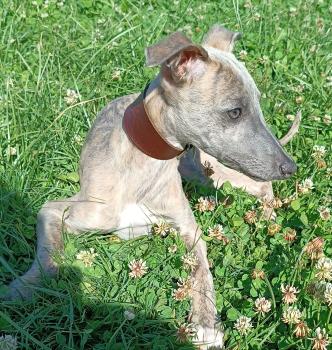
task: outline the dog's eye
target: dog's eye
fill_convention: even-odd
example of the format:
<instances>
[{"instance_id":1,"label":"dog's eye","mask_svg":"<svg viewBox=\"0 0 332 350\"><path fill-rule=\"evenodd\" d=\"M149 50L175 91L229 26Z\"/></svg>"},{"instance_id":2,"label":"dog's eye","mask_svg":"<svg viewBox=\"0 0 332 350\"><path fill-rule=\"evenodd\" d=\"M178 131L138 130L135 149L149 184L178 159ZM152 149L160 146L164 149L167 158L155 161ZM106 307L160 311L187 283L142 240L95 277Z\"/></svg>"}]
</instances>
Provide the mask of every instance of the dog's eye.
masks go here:
<instances>
[{"instance_id":1,"label":"dog's eye","mask_svg":"<svg viewBox=\"0 0 332 350\"><path fill-rule=\"evenodd\" d=\"M241 115L241 110L240 108L237 108L230 110L227 112L229 117L232 119L236 119L240 117Z\"/></svg>"}]
</instances>

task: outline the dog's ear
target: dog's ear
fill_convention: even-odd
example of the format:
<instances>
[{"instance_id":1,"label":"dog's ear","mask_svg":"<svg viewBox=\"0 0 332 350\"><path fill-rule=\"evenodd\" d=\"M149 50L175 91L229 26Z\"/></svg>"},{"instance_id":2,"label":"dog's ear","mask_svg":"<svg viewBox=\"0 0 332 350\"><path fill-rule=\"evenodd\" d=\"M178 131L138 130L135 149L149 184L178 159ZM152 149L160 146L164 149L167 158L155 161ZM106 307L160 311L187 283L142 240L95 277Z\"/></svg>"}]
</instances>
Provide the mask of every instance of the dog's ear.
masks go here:
<instances>
[{"instance_id":1,"label":"dog's ear","mask_svg":"<svg viewBox=\"0 0 332 350\"><path fill-rule=\"evenodd\" d=\"M205 70L205 64L209 57L205 49L201 46L195 44L180 32L176 32L160 42L145 49L146 60L146 64L148 67L152 67L165 64L170 71L170 77L177 81L183 81L192 79L202 74Z\"/></svg>"},{"instance_id":2,"label":"dog's ear","mask_svg":"<svg viewBox=\"0 0 332 350\"><path fill-rule=\"evenodd\" d=\"M242 35L241 33L237 32L233 32L227 29L220 25L216 24L209 31L205 36L203 40L203 45L205 45L213 47L223 51L231 52L233 49L235 41L240 39Z\"/></svg>"}]
</instances>

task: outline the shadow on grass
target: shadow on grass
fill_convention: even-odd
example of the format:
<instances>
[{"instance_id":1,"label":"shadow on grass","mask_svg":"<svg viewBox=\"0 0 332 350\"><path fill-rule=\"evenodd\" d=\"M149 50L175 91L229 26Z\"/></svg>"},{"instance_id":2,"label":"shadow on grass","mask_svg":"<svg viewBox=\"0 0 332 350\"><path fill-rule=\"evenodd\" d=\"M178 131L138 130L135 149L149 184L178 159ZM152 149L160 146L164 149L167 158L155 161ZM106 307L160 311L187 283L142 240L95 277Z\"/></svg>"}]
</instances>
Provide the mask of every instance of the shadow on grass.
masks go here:
<instances>
[{"instance_id":1,"label":"shadow on grass","mask_svg":"<svg viewBox=\"0 0 332 350\"><path fill-rule=\"evenodd\" d=\"M32 301L0 302L0 333L13 335L17 336L21 349L92 349L96 350L135 349L196 349L192 344L178 344L175 336L176 330L172 320L146 316L144 310L134 309L130 304L115 302L105 302L94 297L94 286L82 283L82 274L79 268L71 267L62 267L60 272L63 279L44 281L44 287L38 288ZM86 291L81 290L83 284Z\"/></svg>"},{"instance_id":2,"label":"shadow on grass","mask_svg":"<svg viewBox=\"0 0 332 350\"><path fill-rule=\"evenodd\" d=\"M14 190L7 186L3 179L0 179L0 255L1 259L0 268L0 295L3 291L3 286L9 282L23 271L26 271L30 265L34 257L34 248L36 240L35 228L36 218L36 213L31 210L31 205L28 198L21 196Z\"/></svg>"},{"instance_id":3,"label":"shadow on grass","mask_svg":"<svg viewBox=\"0 0 332 350\"><path fill-rule=\"evenodd\" d=\"M0 301L0 335L9 334L17 337L20 349L92 349L96 350L119 349L196 349L192 344L179 344L176 340L176 329L174 319L169 319L149 314L129 304L113 301L107 302L107 294L102 301L95 296L96 285L91 285L83 281L84 277L80 269L76 267L65 265L61 267L58 279L45 279L42 287L37 289L32 301L20 301L14 302ZM0 192L1 221L0 228L1 232L0 288L0 293L4 293L6 289L5 285L28 269L34 257L35 233L36 214L30 210L28 201L21 198L15 191L10 191L1 185ZM134 316L132 320L125 316L125 311L133 312Z\"/></svg>"}]
</instances>

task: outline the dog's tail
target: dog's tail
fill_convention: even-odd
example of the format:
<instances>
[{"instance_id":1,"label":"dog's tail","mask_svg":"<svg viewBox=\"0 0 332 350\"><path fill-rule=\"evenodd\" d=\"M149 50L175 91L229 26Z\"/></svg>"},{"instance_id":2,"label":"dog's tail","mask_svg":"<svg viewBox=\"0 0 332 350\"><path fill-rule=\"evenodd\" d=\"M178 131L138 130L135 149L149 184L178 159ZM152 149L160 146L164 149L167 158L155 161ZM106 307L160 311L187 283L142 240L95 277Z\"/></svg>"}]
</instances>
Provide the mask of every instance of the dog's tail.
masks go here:
<instances>
[{"instance_id":1,"label":"dog's tail","mask_svg":"<svg viewBox=\"0 0 332 350\"><path fill-rule=\"evenodd\" d=\"M282 146L286 145L295 135L297 133L298 133L301 120L302 116L300 109L296 114L295 118L289 130L286 135L282 137L279 141Z\"/></svg>"}]
</instances>

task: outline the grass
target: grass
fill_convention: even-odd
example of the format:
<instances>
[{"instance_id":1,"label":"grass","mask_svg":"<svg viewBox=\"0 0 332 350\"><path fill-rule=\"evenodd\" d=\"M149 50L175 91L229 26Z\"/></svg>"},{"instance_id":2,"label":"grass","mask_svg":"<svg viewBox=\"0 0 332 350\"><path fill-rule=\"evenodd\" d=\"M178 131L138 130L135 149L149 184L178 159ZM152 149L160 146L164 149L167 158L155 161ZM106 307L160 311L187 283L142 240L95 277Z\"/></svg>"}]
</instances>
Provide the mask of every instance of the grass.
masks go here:
<instances>
[{"instance_id":1,"label":"grass","mask_svg":"<svg viewBox=\"0 0 332 350\"><path fill-rule=\"evenodd\" d=\"M286 198L295 192L297 184L307 178L314 180L314 190L295 199L289 206L277 209L277 221L283 228L274 237L267 234L268 223L261 220L256 225L249 225L242 218L249 209L260 210L256 199L227 185L217 191L184 183L193 207L200 196L231 196L235 200L227 205L220 204L214 212L194 213L204 232L216 290L218 313L226 331L226 349L311 349L315 328L321 327L332 333L331 309L325 302L310 296L307 286L315 277L314 263L302 252L305 245L314 237L324 237L324 255L332 256L332 224L320 218L318 207L331 207L331 149L332 125L324 122L324 115L331 115L331 89L326 78L331 77L331 9L327 1L253 1L250 7L248 2L154 1L121 0L116 2L99 0L64 1L34 2L4 0L0 9L0 256L0 293L5 292L5 285L28 268L34 256L36 213L46 200L67 197L78 190L78 163L82 142L98 111L109 101L119 96L141 90L157 71L144 67L143 48L179 28L198 42L211 25L218 22L231 29L243 32L244 37L235 50L237 55L244 50L248 53L244 60L263 94L262 109L270 126L279 138L285 133L290 123L286 116L301 109L303 117L300 134L286 147L300 168L292 179L274 184L275 194L281 198ZM110 235L89 234L76 237L66 236L66 246L59 279L46 281L37 298L30 302L1 302L0 307L0 334L16 336L21 349L194 349L192 344L179 344L174 335L179 324L185 322L190 306L189 301L177 302L171 297L178 278L186 275L181 262L185 249L180 240L174 235L163 238L152 236L122 243ZM302 340L292 334L294 328L282 323L281 316L284 308L280 287L282 283L295 285L299 290L297 305L311 330L310 335ZM146 260L149 271L139 280L129 279L128 262L134 258ZM225 246L207 235L208 227L221 223L231 242ZM233 328L239 315L251 316L254 328L245 338ZM254 311L254 300L263 296L274 301L271 312L259 318ZM75 258L79 250L94 248L98 255L90 268ZM325 145L327 168L319 168L312 156L314 145ZM64 99L67 89L77 90L81 96L80 103L68 107ZM284 240L283 233L286 227L296 229L297 239L291 244ZM266 279L252 279L251 274L254 267L264 270ZM137 316L131 321L125 319L123 312L132 308ZM170 254L167 248L174 244L179 245L176 253Z\"/></svg>"}]
</instances>

